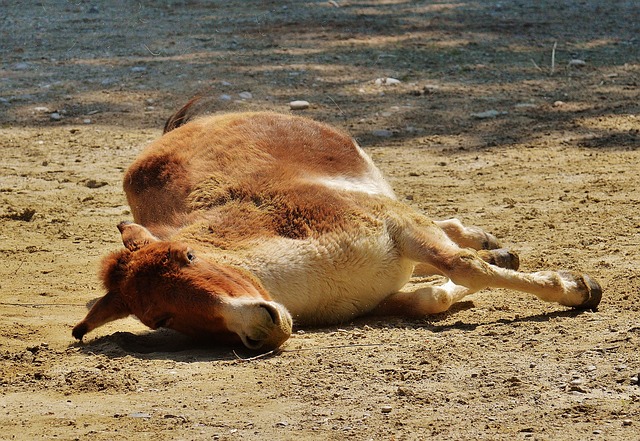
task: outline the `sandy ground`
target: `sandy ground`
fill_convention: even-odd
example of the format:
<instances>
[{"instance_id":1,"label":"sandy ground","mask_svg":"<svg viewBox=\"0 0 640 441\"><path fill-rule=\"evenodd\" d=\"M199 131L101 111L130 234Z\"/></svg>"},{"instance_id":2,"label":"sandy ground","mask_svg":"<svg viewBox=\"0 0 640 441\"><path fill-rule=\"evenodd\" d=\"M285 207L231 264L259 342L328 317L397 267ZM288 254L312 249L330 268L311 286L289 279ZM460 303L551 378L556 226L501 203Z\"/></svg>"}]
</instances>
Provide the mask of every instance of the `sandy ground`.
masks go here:
<instances>
[{"instance_id":1,"label":"sandy ground","mask_svg":"<svg viewBox=\"0 0 640 441\"><path fill-rule=\"evenodd\" d=\"M625 440L640 439L639 207L640 117L640 5L636 0L530 1L215 1L193 0L114 2L45 0L30 2L2 2L0 17L0 439L183 440L296 439L353 440ZM148 331L132 318L98 329L84 346L75 344L69 331L86 314L86 304L103 294L95 273L101 256L121 246L116 224L131 217L120 186L123 171L147 142L159 136L164 119L187 98L204 90L222 111L270 109L288 112L291 99L308 99L311 108L298 112L349 130L369 152L403 200L436 218L456 217L489 230L520 254L523 269L563 268L584 270L598 279L605 289L600 311L578 313L519 293L497 290L480 292L447 314L418 320L388 319L362 320L334 328L297 331L279 356L252 360L240 349L199 347L177 334ZM376 84L377 77L401 80L397 85Z\"/></svg>"}]
</instances>

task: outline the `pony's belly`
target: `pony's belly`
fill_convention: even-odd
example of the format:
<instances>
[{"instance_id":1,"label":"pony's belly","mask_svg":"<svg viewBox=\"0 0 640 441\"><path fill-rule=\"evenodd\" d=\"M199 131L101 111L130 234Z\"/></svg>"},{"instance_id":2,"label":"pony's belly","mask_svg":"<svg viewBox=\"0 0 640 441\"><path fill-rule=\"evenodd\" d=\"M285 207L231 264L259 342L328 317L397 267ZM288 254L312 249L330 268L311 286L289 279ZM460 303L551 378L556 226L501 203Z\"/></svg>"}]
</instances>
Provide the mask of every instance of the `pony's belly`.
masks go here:
<instances>
[{"instance_id":1,"label":"pony's belly","mask_svg":"<svg viewBox=\"0 0 640 441\"><path fill-rule=\"evenodd\" d=\"M287 239L280 239L277 247L273 242L268 245L269 253L256 255L247 261L247 269L257 276L274 300L287 308L298 325L325 325L347 321L370 311L389 295L397 291L409 281L414 268L414 262L400 257L388 236L382 235L358 239L318 241L298 241Z\"/></svg>"}]
</instances>

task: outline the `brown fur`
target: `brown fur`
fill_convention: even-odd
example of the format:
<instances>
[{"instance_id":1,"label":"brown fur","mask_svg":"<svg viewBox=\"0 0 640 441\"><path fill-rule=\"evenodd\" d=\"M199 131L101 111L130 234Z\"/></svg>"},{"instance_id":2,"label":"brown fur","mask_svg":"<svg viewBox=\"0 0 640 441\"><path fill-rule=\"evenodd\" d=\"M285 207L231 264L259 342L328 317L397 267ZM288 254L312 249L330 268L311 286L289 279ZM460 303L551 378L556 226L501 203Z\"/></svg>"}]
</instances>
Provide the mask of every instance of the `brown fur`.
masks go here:
<instances>
[{"instance_id":1,"label":"brown fur","mask_svg":"<svg viewBox=\"0 0 640 441\"><path fill-rule=\"evenodd\" d=\"M129 204L137 215L135 221L144 225L163 224L176 225L181 223L184 215L233 200L253 198L255 204L263 197L279 205L292 205L285 202L278 202L273 194L288 193L287 197L298 192L298 187L290 191L281 191L276 184L282 182L290 186L292 181L309 179L318 176L359 176L366 168L365 162L357 153L352 139L347 135L322 124L298 118L269 113L223 115L202 123L197 120L168 133L153 146L153 151L141 156L130 168L125 176L124 185ZM286 161L290 166L283 171L280 164ZM264 182L272 189L271 194L263 186ZM149 200L159 201L148 205ZM284 173L288 176L277 176Z\"/></svg>"}]
</instances>

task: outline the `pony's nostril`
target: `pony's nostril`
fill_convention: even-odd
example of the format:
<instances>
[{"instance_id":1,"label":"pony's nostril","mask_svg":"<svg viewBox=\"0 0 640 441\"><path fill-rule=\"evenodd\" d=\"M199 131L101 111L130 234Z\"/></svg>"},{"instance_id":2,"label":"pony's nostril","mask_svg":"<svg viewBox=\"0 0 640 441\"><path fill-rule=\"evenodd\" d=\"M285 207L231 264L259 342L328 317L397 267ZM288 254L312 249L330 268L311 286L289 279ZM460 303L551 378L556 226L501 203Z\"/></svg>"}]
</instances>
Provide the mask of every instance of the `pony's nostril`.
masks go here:
<instances>
[{"instance_id":1,"label":"pony's nostril","mask_svg":"<svg viewBox=\"0 0 640 441\"><path fill-rule=\"evenodd\" d=\"M276 309L276 308L271 305L267 304L263 305L260 305L267 311L273 323L276 324L279 322L279 315Z\"/></svg>"}]
</instances>

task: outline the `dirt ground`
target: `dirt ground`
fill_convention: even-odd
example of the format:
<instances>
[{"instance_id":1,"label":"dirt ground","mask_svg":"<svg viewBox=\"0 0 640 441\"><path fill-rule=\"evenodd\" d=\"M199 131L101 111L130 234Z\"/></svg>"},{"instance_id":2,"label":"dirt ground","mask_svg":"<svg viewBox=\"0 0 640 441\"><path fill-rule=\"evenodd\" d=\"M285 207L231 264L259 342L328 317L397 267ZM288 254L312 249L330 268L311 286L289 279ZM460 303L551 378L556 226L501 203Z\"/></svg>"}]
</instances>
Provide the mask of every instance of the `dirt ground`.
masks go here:
<instances>
[{"instance_id":1,"label":"dirt ground","mask_svg":"<svg viewBox=\"0 0 640 441\"><path fill-rule=\"evenodd\" d=\"M639 305L640 185L640 5L636 0L266 1L144 0L134 1L43 0L30 2L0 2L0 159L0 439L183 440L309 439L326 440L625 440L640 439L640 340ZM575 312L516 292L483 290L446 314L417 320L365 319L334 328L297 330L280 355L250 360L242 349L201 347L174 333L149 331L131 318L98 329L84 345L74 344L70 330L85 315L87 303L104 294L95 273L101 256L121 246L116 224L131 217L120 185L123 171L146 143L160 135L165 118L192 95L205 91L222 111L273 109L287 113L292 99L309 100L311 108L297 112L349 130L380 166L401 198L435 218L456 217L491 231L520 254L523 269L582 269L603 283L604 297L598 312ZM395 78L399 84L380 84L379 78Z\"/></svg>"}]
</instances>

